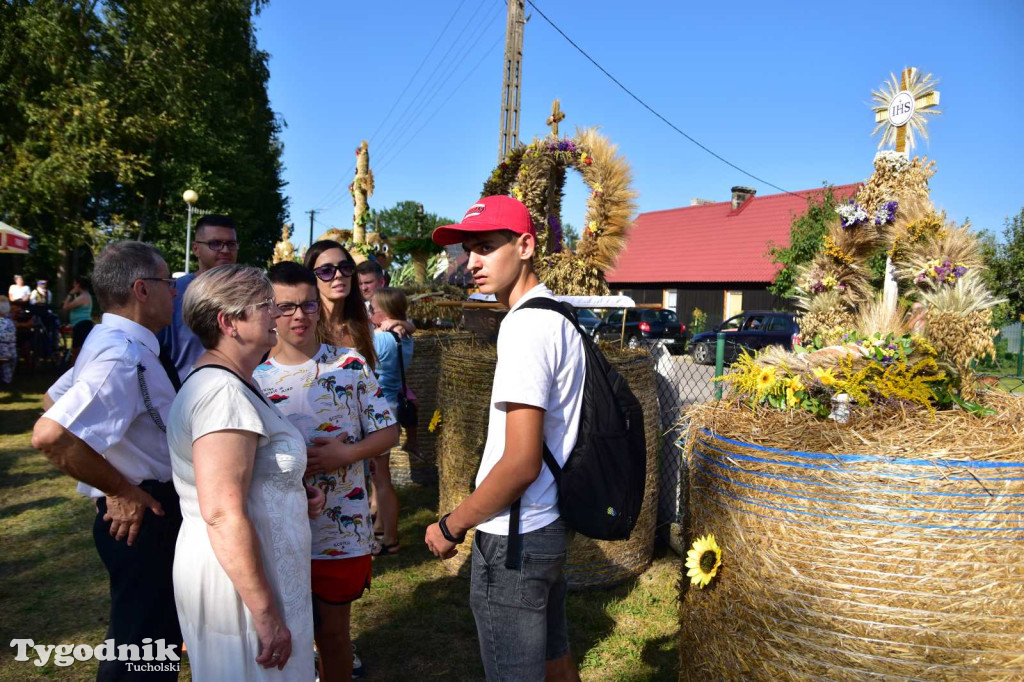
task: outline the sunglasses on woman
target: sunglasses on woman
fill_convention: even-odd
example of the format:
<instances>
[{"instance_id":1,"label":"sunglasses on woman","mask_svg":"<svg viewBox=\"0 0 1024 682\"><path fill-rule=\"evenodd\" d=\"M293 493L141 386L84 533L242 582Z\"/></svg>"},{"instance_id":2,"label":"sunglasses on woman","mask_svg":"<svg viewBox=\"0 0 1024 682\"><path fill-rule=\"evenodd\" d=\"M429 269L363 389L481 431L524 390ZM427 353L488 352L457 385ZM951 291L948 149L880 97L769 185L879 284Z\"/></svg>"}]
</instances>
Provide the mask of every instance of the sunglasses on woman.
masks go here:
<instances>
[{"instance_id":1,"label":"sunglasses on woman","mask_svg":"<svg viewBox=\"0 0 1024 682\"><path fill-rule=\"evenodd\" d=\"M325 282L331 282L339 271L343 277L351 277L355 272L356 266L354 262L348 260L333 264L328 263L313 269L313 273L321 280Z\"/></svg>"}]
</instances>

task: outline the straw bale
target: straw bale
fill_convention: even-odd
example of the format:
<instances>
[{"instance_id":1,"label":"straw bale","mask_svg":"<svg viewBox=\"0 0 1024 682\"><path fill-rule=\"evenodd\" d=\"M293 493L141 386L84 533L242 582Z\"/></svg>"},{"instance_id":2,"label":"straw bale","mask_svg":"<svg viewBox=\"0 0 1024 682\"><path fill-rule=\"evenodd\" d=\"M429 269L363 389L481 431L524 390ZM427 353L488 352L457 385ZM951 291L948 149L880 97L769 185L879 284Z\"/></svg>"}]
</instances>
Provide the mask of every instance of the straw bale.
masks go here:
<instances>
[{"instance_id":1,"label":"straw bale","mask_svg":"<svg viewBox=\"0 0 1024 682\"><path fill-rule=\"evenodd\" d=\"M428 427L437 405L437 390L441 355L446 345L467 340L473 336L467 332L443 330L420 330L414 336L413 362L406 370L406 383L416 393L418 405L417 432L419 457L406 450L407 433L403 428L399 447L391 451L390 468L393 485L400 487L411 485L432 485L437 482L436 459L436 433L430 433Z\"/></svg>"},{"instance_id":2,"label":"straw bale","mask_svg":"<svg viewBox=\"0 0 1024 682\"><path fill-rule=\"evenodd\" d=\"M995 392L984 398L999 414L981 419L959 411L878 416L859 412L850 424L840 425L800 413L785 413L728 403L702 405L692 409L684 447L690 474L689 537L714 533L724 554L718 576L702 591L681 579L680 679L829 679L1024 680L1024 400Z\"/></svg>"},{"instance_id":3,"label":"straw bale","mask_svg":"<svg viewBox=\"0 0 1024 682\"><path fill-rule=\"evenodd\" d=\"M441 361L438 401L442 406L443 424L437 446L440 496L439 509L441 514L451 511L472 492L486 439L490 399L496 356L495 348L490 345L463 343L446 348ZM576 590L612 586L642 573L651 563L657 510L657 480L659 444L657 395L653 365L646 351L611 348L603 348L607 359L623 376L643 406L648 459L645 497L635 529L627 541L601 542L576 534L570 545L565 571L570 588ZM470 550L473 534L471 530L458 556L445 562L450 571L459 575L468 576Z\"/></svg>"}]
</instances>

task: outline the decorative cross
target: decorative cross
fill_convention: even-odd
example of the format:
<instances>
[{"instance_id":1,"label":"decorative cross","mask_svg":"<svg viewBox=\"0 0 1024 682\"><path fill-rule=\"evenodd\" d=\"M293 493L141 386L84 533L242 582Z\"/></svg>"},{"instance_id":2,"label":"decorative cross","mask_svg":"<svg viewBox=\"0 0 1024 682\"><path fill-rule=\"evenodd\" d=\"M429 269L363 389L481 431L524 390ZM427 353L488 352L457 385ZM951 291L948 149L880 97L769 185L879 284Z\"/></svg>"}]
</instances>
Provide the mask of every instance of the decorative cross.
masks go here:
<instances>
[{"instance_id":1,"label":"decorative cross","mask_svg":"<svg viewBox=\"0 0 1024 682\"><path fill-rule=\"evenodd\" d=\"M916 128L923 136L927 137L923 116L941 113L936 108L940 100L940 94L934 87L930 74L922 78L914 67L903 69L897 91L895 75L891 76L891 82L887 82L882 90L874 93L876 132L885 128L880 147L893 137L891 129L895 128L895 151L909 153L907 127ZM911 134L909 145L913 146L913 134Z\"/></svg>"},{"instance_id":2,"label":"decorative cross","mask_svg":"<svg viewBox=\"0 0 1024 682\"><path fill-rule=\"evenodd\" d=\"M558 138L559 133L558 129L558 125L560 121L564 120L565 114L560 109L560 103L558 99L553 100L552 113L546 120L546 124L551 127L553 137Z\"/></svg>"}]
</instances>

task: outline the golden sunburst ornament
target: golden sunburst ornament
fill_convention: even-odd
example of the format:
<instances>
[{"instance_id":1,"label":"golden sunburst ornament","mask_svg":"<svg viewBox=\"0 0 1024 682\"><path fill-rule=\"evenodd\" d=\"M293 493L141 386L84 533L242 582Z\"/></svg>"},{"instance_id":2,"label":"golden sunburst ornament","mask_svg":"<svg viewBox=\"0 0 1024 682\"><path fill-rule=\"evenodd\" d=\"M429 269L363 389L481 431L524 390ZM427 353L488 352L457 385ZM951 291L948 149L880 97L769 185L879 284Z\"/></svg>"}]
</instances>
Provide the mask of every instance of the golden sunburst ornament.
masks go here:
<instances>
[{"instance_id":1,"label":"golden sunburst ornament","mask_svg":"<svg viewBox=\"0 0 1024 682\"><path fill-rule=\"evenodd\" d=\"M877 90L872 92L873 103L872 108L876 115L876 126L871 135L882 132L879 148L889 145L895 146L898 151L904 151L900 146L899 133L901 129L905 130L907 150L914 149L916 131L923 139L928 140L927 121L926 117L941 113L937 106L939 102L939 93L935 88L939 82L930 74L922 74L916 67L903 70L902 79L894 74Z\"/></svg>"},{"instance_id":2,"label":"golden sunburst ornament","mask_svg":"<svg viewBox=\"0 0 1024 682\"><path fill-rule=\"evenodd\" d=\"M702 589L717 575L718 570L722 563L722 551L717 542L714 534L709 533L705 536L696 538L687 554L685 565L688 569L687 576L691 579L691 583L698 586Z\"/></svg>"}]
</instances>

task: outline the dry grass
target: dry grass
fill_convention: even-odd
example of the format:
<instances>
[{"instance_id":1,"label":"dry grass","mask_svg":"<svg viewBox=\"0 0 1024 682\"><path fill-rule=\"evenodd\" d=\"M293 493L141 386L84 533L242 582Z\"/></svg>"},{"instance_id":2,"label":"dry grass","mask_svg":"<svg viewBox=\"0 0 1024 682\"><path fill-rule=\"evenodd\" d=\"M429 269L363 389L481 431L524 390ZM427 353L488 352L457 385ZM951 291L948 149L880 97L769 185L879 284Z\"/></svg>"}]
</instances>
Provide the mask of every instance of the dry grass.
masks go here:
<instances>
[{"instance_id":1,"label":"dry grass","mask_svg":"<svg viewBox=\"0 0 1024 682\"><path fill-rule=\"evenodd\" d=\"M847 427L805 416L729 405L696 407L687 443L691 477L690 536L713 532L723 548L723 568L708 588L683 590L681 654L685 679L722 676L762 679L1021 679L1024 674L1024 547L1021 541L1024 452L1024 400L991 393L984 400L1000 413L983 420L958 411L855 418Z\"/></svg>"}]
</instances>

